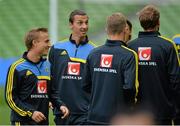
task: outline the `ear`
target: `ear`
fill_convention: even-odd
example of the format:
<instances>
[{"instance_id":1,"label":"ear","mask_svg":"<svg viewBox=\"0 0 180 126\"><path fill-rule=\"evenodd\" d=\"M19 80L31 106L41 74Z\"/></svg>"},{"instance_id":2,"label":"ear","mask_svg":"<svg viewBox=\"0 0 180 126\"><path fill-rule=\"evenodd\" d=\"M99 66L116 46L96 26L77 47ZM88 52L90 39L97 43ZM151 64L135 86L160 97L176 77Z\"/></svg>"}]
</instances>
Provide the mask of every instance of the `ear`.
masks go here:
<instances>
[{"instance_id":1,"label":"ear","mask_svg":"<svg viewBox=\"0 0 180 126\"><path fill-rule=\"evenodd\" d=\"M126 28L125 26L122 32L122 33L126 34L128 31L127 25Z\"/></svg>"},{"instance_id":2,"label":"ear","mask_svg":"<svg viewBox=\"0 0 180 126\"><path fill-rule=\"evenodd\" d=\"M35 47L37 42L34 40L32 42L32 47Z\"/></svg>"},{"instance_id":3,"label":"ear","mask_svg":"<svg viewBox=\"0 0 180 126\"><path fill-rule=\"evenodd\" d=\"M160 20L158 20L157 27L158 32L159 31L160 25Z\"/></svg>"},{"instance_id":4,"label":"ear","mask_svg":"<svg viewBox=\"0 0 180 126\"><path fill-rule=\"evenodd\" d=\"M110 33L107 28L105 28L105 32L109 35Z\"/></svg>"},{"instance_id":5,"label":"ear","mask_svg":"<svg viewBox=\"0 0 180 126\"><path fill-rule=\"evenodd\" d=\"M125 29L125 33L127 33L129 30L129 28L127 24L126 25L124 31Z\"/></svg>"},{"instance_id":6,"label":"ear","mask_svg":"<svg viewBox=\"0 0 180 126\"><path fill-rule=\"evenodd\" d=\"M160 20L158 20L158 25L160 25Z\"/></svg>"}]
</instances>

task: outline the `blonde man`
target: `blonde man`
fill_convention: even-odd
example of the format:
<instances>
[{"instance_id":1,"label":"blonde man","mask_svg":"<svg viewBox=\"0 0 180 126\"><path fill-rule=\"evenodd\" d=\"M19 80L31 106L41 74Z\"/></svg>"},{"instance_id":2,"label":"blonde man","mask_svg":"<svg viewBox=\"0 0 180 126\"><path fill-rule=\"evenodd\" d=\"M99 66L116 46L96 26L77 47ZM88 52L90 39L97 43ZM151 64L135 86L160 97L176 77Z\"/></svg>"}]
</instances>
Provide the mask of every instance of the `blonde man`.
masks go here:
<instances>
[{"instance_id":1,"label":"blonde man","mask_svg":"<svg viewBox=\"0 0 180 126\"><path fill-rule=\"evenodd\" d=\"M86 69L84 73L85 77L83 88L92 95L91 96L88 114L87 120L87 124L110 124L110 121L116 112L120 112L125 109L129 109L130 106L134 104L135 101L136 87L138 83L137 78L137 69L138 64L137 59L137 54L132 50L127 48L125 43L126 25L126 18L123 14L119 13L114 13L107 18L107 23L106 27L108 38L105 44L93 50L89 55L87 61Z\"/></svg>"}]
</instances>

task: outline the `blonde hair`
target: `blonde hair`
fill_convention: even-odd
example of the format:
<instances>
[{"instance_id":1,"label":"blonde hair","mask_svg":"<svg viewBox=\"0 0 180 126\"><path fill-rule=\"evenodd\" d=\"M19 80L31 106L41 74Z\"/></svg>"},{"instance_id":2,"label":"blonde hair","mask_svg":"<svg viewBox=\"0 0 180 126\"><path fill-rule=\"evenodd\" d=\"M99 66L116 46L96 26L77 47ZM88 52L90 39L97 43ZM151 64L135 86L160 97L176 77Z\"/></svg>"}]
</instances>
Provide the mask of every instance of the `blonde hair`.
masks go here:
<instances>
[{"instance_id":1,"label":"blonde hair","mask_svg":"<svg viewBox=\"0 0 180 126\"><path fill-rule=\"evenodd\" d=\"M108 17L107 18L106 27L108 34L118 34L122 32L126 26L126 18L123 14L118 12L119 13L115 13Z\"/></svg>"},{"instance_id":2,"label":"blonde hair","mask_svg":"<svg viewBox=\"0 0 180 126\"><path fill-rule=\"evenodd\" d=\"M32 44L33 40L34 40L38 39L40 31L41 32L43 32L48 33L48 29L46 28L38 28L30 30L27 34L26 34L24 39L27 50L30 50L32 48Z\"/></svg>"}]
</instances>

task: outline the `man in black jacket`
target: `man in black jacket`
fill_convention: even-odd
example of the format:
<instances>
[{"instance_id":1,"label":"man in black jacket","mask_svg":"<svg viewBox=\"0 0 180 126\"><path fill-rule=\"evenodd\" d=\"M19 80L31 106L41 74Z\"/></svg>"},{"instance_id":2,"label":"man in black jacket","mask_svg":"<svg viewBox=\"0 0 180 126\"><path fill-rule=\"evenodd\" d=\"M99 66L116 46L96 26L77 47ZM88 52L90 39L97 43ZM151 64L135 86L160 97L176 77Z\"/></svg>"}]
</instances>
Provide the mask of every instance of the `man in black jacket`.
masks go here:
<instances>
[{"instance_id":1,"label":"man in black jacket","mask_svg":"<svg viewBox=\"0 0 180 126\"><path fill-rule=\"evenodd\" d=\"M63 104L57 94L55 90L51 91L51 85L49 85L50 75L50 68L49 63L43 56L47 55L49 47L50 47L50 43L48 35L48 30L45 28L36 28L38 29L33 29L28 32L25 38L25 44L27 48L27 52L24 53L22 58L16 61L10 66L7 77L5 92L5 96L7 103L12 110L11 113L11 124L14 125L48 125L49 98L55 107L56 106L60 109L63 114L62 118L66 117L70 111Z\"/></svg>"},{"instance_id":2,"label":"man in black jacket","mask_svg":"<svg viewBox=\"0 0 180 126\"><path fill-rule=\"evenodd\" d=\"M169 125L172 123L172 119L175 113L174 102L174 98L176 102L179 98L180 84L180 79L179 60L177 50L174 42L164 37L160 36L159 29L160 23L159 18L160 20L160 14L156 7L152 5L146 5L139 13L139 20L141 25L144 30L143 32L139 32L138 38L129 43L129 47L138 53L139 61L139 92L137 100L137 103L142 105L147 105L152 111L154 113L155 123L163 125L164 124Z\"/></svg>"},{"instance_id":3,"label":"man in black jacket","mask_svg":"<svg viewBox=\"0 0 180 126\"><path fill-rule=\"evenodd\" d=\"M90 102L87 120L87 124L109 124L111 119L116 112L120 112L124 110L128 106L132 105L135 101L136 86L138 86L137 73L138 66L137 57L136 53L132 50L127 48L124 42L125 38L126 24L126 20L125 16L120 13L115 13L107 18L107 33L109 37L104 45L97 48L92 51L89 55L87 60L87 64L84 73L85 75L84 79L83 88L84 89L91 94Z\"/></svg>"},{"instance_id":4,"label":"man in black jacket","mask_svg":"<svg viewBox=\"0 0 180 126\"><path fill-rule=\"evenodd\" d=\"M70 13L69 18L69 25L72 31L72 33L69 38L59 42L55 43L51 48L49 54L49 60L51 64L51 85L52 83L54 89L58 89L59 91L59 95L65 103L69 109L70 110L70 114L69 118L63 119L60 118L61 113L60 112L55 106L53 112L55 116L54 122L55 120L56 125L80 125L84 124L85 121L86 123L87 112L89 99L89 95L85 92L83 91L81 87L82 83L82 78L84 66L86 62L87 57L89 53L95 46L88 38L87 34L88 28L88 22L89 18L88 16L84 11L80 10L75 10Z\"/></svg>"}]
</instances>

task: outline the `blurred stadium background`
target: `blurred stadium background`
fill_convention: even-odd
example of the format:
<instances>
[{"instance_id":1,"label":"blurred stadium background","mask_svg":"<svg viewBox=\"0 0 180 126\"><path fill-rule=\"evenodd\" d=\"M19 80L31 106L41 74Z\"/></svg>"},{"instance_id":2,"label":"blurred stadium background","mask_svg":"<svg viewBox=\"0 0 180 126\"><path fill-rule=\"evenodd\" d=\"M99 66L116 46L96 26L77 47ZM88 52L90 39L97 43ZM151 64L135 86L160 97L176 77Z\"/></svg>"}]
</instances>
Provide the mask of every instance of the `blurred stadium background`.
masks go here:
<instances>
[{"instance_id":1,"label":"blurred stadium background","mask_svg":"<svg viewBox=\"0 0 180 126\"><path fill-rule=\"evenodd\" d=\"M57 35L59 40L69 37L70 32L68 24L68 17L70 12L75 9L81 9L85 10L88 14L90 18L89 23L89 38L94 41L97 45L103 44L106 39L105 30L105 23L106 17L114 12L120 12L124 13L133 24L133 38L137 38L138 31L142 30L139 24L136 14L143 6L150 3L156 5L159 9L161 14L160 31L162 35L171 38L174 34L180 33L179 29L180 29L179 13L180 13L180 0L57 0ZM23 41L25 33L29 30L36 27L51 27L50 22L50 0L0 0L0 63L0 125L9 125L9 119L10 110L5 102L4 97L4 91L5 79L8 67L14 60L21 56L21 55L25 49L24 43ZM53 122L52 113L50 115L50 124L54 124Z\"/></svg>"}]
</instances>

